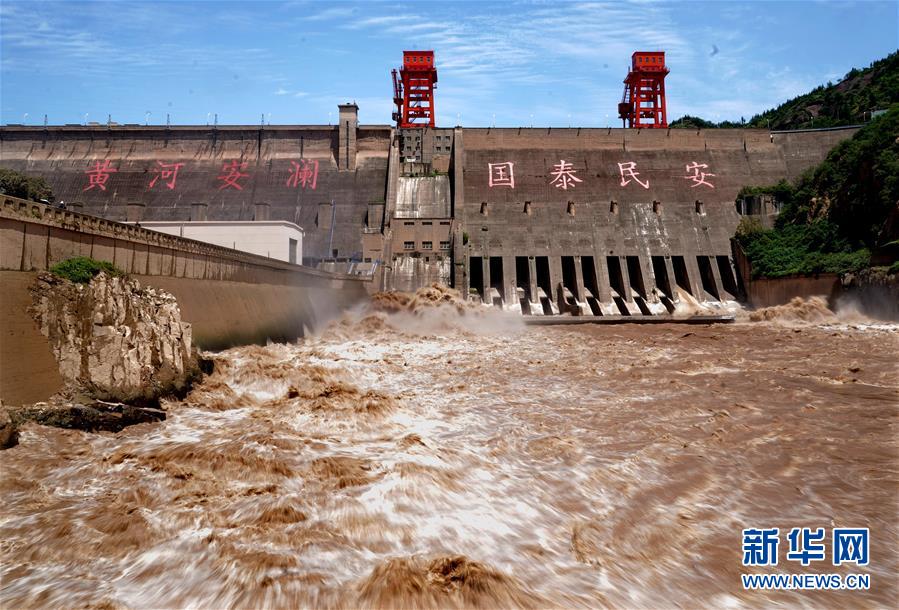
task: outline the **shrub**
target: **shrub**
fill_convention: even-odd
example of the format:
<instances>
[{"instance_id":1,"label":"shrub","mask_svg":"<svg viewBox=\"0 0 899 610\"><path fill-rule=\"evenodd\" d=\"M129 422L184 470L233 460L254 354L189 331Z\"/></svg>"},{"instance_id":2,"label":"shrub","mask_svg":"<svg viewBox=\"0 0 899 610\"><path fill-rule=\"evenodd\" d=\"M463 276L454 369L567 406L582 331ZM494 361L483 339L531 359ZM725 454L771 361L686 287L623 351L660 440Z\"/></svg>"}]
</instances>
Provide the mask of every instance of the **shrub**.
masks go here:
<instances>
[{"instance_id":1,"label":"shrub","mask_svg":"<svg viewBox=\"0 0 899 610\"><path fill-rule=\"evenodd\" d=\"M748 243L756 234L763 233L765 230L759 219L752 216L742 216L735 232L735 236L740 243Z\"/></svg>"},{"instance_id":2,"label":"shrub","mask_svg":"<svg viewBox=\"0 0 899 610\"><path fill-rule=\"evenodd\" d=\"M839 236L837 226L825 220L821 220L805 225L793 225L771 230L760 229L738 232L737 237L751 263L754 277L780 277L799 274L842 273L857 271L870 265L870 254L869 249L853 247L849 241Z\"/></svg>"},{"instance_id":3,"label":"shrub","mask_svg":"<svg viewBox=\"0 0 899 610\"><path fill-rule=\"evenodd\" d=\"M87 257L75 257L61 262L51 267L50 271L57 276L64 278L76 283L89 283L98 273L103 272L115 276L121 276L125 273L107 261L100 261Z\"/></svg>"},{"instance_id":4,"label":"shrub","mask_svg":"<svg viewBox=\"0 0 899 610\"><path fill-rule=\"evenodd\" d=\"M793 200L795 188L786 180L782 180L776 184L769 186L747 186L742 188L737 196L737 200L750 196L767 195L771 195L778 202L785 204Z\"/></svg>"}]
</instances>

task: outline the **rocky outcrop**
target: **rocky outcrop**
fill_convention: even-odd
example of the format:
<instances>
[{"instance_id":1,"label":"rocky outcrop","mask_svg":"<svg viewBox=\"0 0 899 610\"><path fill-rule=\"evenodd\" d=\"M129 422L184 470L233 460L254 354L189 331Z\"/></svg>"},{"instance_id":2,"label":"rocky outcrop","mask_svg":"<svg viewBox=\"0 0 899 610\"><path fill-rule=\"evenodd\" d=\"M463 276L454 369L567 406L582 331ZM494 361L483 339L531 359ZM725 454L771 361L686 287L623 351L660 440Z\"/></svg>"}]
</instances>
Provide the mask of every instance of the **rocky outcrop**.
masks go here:
<instances>
[{"instance_id":1,"label":"rocky outcrop","mask_svg":"<svg viewBox=\"0 0 899 610\"><path fill-rule=\"evenodd\" d=\"M32 289L32 305L30 312L49 341L70 395L79 395L101 400L128 403L143 406L156 406L160 397L185 391L199 372L191 341L191 326L182 321L176 299L165 291L142 287L136 280L100 273L88 284L77 284L48 273L41 273Z\"/></svg>"},{"instance_id":2,"label":"rocky outcrop","mask_svg":"<svg viewBox=\"0 0 899 610\"><path fill-rule=\"evenodd\" d=\"M9 409L10 424L15 427L30 421L40 424L71 429L76 429L93 432L101 431L118 432L128 426L140 423L159 421L165 419L165 411L160 409L99 401L93 402L87 405L79 404L60 399L49 403L39 403L32 405Z\"/></svg>"},{"instance_id":3,"label":"rocky outcrop","mask_svg":"<svg viewBox=\"0 0 899 610\"><path fill-rule=\"evenodd\" d=\"M18 443L18 433L16 424L11 418L9 414L0 401L0 449L5 449L13 446Z\"/></svg>"}]
</instances>

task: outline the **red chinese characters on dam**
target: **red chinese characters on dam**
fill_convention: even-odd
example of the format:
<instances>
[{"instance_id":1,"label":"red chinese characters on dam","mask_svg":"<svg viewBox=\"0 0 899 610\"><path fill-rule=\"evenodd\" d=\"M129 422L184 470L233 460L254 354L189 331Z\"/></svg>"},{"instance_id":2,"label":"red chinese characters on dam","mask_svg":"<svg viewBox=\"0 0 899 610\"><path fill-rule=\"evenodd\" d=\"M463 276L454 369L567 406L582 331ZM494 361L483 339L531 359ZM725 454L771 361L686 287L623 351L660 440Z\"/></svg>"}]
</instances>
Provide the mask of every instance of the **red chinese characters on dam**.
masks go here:
<instances>
[{"instance_id":1,"label":"red chinese characters on dam","mask_svg":"<svg viewBox=\"0 0 899 610\"><path fill-rule=\"evenodd\" d=\"M284 184L286 188L316 190L319 172L319 160L300 159L299 161L290 161L290 173ZM252 177L246 170L249 163L232 160L223 163L221 172L216 179L221 182L217 190L231 189L242 191L245 184L243 180ZM549 176L549 184L563 190L573 189L585 180L577 176L578 171L572 162L563 159L554 164ZM89 179L82 191L97 189L105 192L111 175L119 171L109 159L94 162L93 166L83 172ZM148 184L147 190L151 190L160 184L170 190L175 190L180 170L187 164L183 162L167 163L156 161L157 167L152 168L154 175ZM488 163L488 186L515 188L514 161ZM704 187L715 189L715 185L709 179L718 175L708 170L710 165L694 161L684 166L686 174L677 177L691 182L691 188ZM635 160L617 163L620 187L624 188L633 185L650 189L650 178L642 175Z\"/></svg>"},{"instance_id":2,"label":"red chinese characters on dam","mask_svg":"<svg viewBox=\"0 0 899 610\"><path fill-rule=\"evenodd\" d=\"M564 190L575 187L578 183L583 183L582 179L576 176L577 171L572 163L562 159L552 167L550 184ZM501 186L515 188L514 175L514 163L508 161L496 163L488 163L488 184L490 188ZM650 182L648 177L642 178L635 161L627 161L622 163L617 163L620 180L618 185L623 188L633 184L649 190ZM689 174L680 178L692 181L691 188L702 186L715 189L715 185L706 179L717 175L708 171L709 165L695 162L685 165L685 171Z\"/></svg>"},{"instance_id":3,"label":"red chinese characters on dam","mask_svg":"<svg viewBox=\"0 0 899 610\"><path fill-rule=\"evenodd\" d=\"M618 163L619 171L621 179L620 186L624 187L631 183L631 181L635 182L644 188L649 189L649 183L648 178L645 183L638 178L639 172L635 170L637 165L634 161L629 161L624 163Z\"/></svg>"},{"instance_id":4,"label":"red chinese characters on dam","mask_svg":"<svg viewBox=\"0 0 899 610\"><path fill-rule=\"evenodd\" d=\"M222 181L222 185L218 189L221 190L228 188L233 188L237 190L244 190L239 182L241 178L249 177L249 173L243 173L248 164L245 162L239 164L237 160L232 160L229 165L227 162L223 164L222 174L217 177L218 180Z\"/></svg>"},{"instance_id":5,"label":"red chinese characters on dam","mask_svg":"<svg viewBox=\"0 0 899 610\"><path fill-rule=\"evenodd\" d=\"M713 177L717 174L711 173L706 173L702 170L708 169L708 165L694 162L685 166L687 173L692 172L691 175L684 176L684 179L691 180L695 183L690 186L693 188L703 185L711 188L715 188L714 185L706 181L706 177Z\"/></svg>"},{"instance_id":6,"label":"red chinese characters on dam","mask_svg":"<svg viewBox=\"0 0 899 610\"><path fill-rule=\"evenodd\" d=\"M307 186L314 191L317 185L317 179L319 168L319 163L317 160L311 161L301 159L299 163L292 161L290 162L293 167L290 176L286 182L286 186L293 188L301 187L305 190Z\"/></svg>"},{"instance_id":7,"label":"red chinese characters on dam","mask_svg":"<svg viewBox=\"0 0 899 610\"><path fill-rule=\"evenodd\" d=\"M573 175L577 172L573 168L573 164L560 159L560 163L554 165L553 179L551 183L557 188L566 190L570 187L574 188L575 184L583 181Z\"/></svg>"},{"instance_id":8,"label":"red chinese characters on dam","mask_svg":"<svg viewBox=\"0 0 899 610\"><path fill-rule=\"evenodd\" d=\"M490 188L497 186L506 186L514 189L514 164L511 162L503 162L499 163L488 163L489 181L488 183Z\"/></svg>"},{"instance_id":9,"label":"red chinese characters on dam","mask_svg":"<svg viewBox=\"0 0 899 610\"><path fill-rule=\"evenodd\" d=\"M102 165L100 161L96 161L94 168L83 172L88 175L88 185L84 188L82 192L94 189L96 187L103 191L106 191L106 184L109 179L110 174L118 171L117 169L110 166L110 160L104 160Z\"/></svg>"},{"instance_id":10,"label":"red chinese characters on dam","mask_svg":"<svg viewBox=\"0 0 899 610\"><path fill-rule=\"evenodd\" d=\"M178 171L185 163L176 163L166 164L160 161L156 161L159 167L154 169L156 175L150 182L148 186L148 190L152 189L161 178L166 187L171 190L175 190Z\"/></svg>"}]
</instances>

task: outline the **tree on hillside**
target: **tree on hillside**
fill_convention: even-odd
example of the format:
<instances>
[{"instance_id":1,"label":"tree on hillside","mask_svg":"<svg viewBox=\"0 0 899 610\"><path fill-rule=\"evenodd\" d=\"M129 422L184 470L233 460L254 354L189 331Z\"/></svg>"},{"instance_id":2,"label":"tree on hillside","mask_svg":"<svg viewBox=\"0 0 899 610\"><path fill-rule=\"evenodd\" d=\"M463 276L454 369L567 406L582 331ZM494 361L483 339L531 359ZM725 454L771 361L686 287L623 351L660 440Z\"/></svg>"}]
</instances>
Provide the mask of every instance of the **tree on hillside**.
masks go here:
<instances>
[{"instance_id":1,"label":"tree on hillside","mask_svg":"<svg viewBox=\"0 0 899 610\"><path fill-rule=\"evenodd\" d=\"M0 193L15 197L37 201L45 200L52 203L54 197L50 185L41 177L29 176L20 172L10 169L4 168L0 168Z\"/></svg>"},{"instance_id":2,"label":"tree on hillside","mask_svg":"<svg viewBox=\"0 0 899 610\"><path fill-rule=\"evenodd\" d=\"M669 124L669 127L674 128L697 129L705 129L718 127L715 123L702 119L702 118L689 115L685 115L677 119Z\"/></svg>"},{"instance_id":3,"label":"tree on hillside","mask_svg":"<svg viewBox=\"0 0 899 610\"><path fill-rule=\"evenodd\" d=\"M794 186L785 181L774 186L744 188L738 197L756 194L770 194L784 205L773 230L766 230L746 217L736 235L751 262L754 275L773 277L795 274L855 271L870 265L872 251L891 256L899 236L899 104L895 104L887 113L874 119L851 138L837 145L820 165L807 171Z\"/></svg>"},{"instance_id":4,"label":"tree on hillside","mask_svg":"<svg viewBox=\"0 0 899 610\"><path fill-rule=\"evenodd\" d=\"M895 212L899 199L899 104L895 104L889 112L876 118L851 138L842 142L830 152L824 162L804 175L798 183L791 198L786 203L778 219L778 225L803 224L819 219L826 219L839 227L842 236L854 243L874 248L899 237L884 231L888 217Z\"/></svg>"},{"instance_id":5,"label":"tree on hillside","mask_svg":"<svg viewBox=\"0 0 899 610\"><path fill-rule=\"evenodd\" d=\"M829 83L825 86L820 86L808 93L789 100L777 107L755 116L748 122L748 127L765 128L770 124L771 129L785 130L794 129L831 127L862 123L872 110L886 109L899 101L899 51L873 63L863 70L853 69L837 84Z\"/></svg>"},{"instance_id":6,"label":"tree on hillside","mask_svg":"<svg viewBox=\"0 0 899 610\"><path fill-rule=\"evenodd\" d=\"M861 70L852 68L839 83L828 83L787 101L777 107L754 116L746 124L727 121L716 123L688 115L674 121L669 125L673 128L767 128L774 130L787 130L834 127L859 124L867 121L872 111L886 109L899 102L899 50Z\"/></svg>"}]
</instances>

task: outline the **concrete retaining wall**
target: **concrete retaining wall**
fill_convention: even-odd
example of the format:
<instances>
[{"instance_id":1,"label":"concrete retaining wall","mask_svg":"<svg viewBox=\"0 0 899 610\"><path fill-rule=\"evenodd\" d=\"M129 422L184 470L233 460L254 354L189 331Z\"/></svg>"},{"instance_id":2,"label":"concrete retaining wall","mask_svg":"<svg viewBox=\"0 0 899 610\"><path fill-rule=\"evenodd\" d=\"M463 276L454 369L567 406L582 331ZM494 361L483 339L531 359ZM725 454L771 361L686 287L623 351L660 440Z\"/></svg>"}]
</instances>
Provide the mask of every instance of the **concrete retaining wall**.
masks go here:
<instances>
[{"instance_id":1,"label":"concrete retaining wall","mask_svg":"<svg viewBox=\"0 0 899 610\"><path fill-rule=\"evenodd\" d=\"M20 199L4 197L0 206L0 270L42 271L59 262L75 256L86 256L111 262L124 271L135 275L164 276L284 285L319 286L341 289L348 283L362 283L357 277L325 272L202 242L170 235Z\"/></svg>"},{"instance_id":2,"label":"concrete retaining wall","mask_svg":"<svg viewBox=\"0 0 899 610\"><path fill-rule=\"evenodd\" d=\"M784 304L796 297L806 299L813 296L822 296L832 304L842 291L839 274L821 274L817 276L804 277L764 278L752 280L747 286L747 302L754 308L761 308Z\"/></svg>"},{"instance_id":3,"label":"concrete retaining wall","mask_svg":"<svg viewBox=\"0 0 899 610\"><path fill-rule=\"evenodd\" d=\"M761 308L785 304L797 296L806 299L813 296L823 296L832 304L842 291L842 285L838 274L821 274L814 276L795 276L780 278L753 278L751 266L748 258L739 243L734 239L731 243L735 265L740 275L743 279L746 298L746 303L753 308Z\"/></svg>"},{"instance_id":4,"label":"concrete retaining wall","mask_svg":"<svg viewBox=\"0 0 899 610\"><path fill-rule=\"evenodd\" d=\"M30 304L29 286L38 272L73 256L86 256L111 262L146 285L166 289L178 299L184 319L192 324L195 343L203 349L222 349L230 346L274 340L292 340L319 326L366 296L367 281L358 277L330 273L160 233L13 198L4 198L0 207L0 279L2 283L0 365L0 399L11 404L45 399L62 386L48 343L25 310Z\"/></svg>"},{"instance_id":5,"label":"concrete retaining wall","mask_svg":"<svg viewBox=\"0 0 899 610\"><path fill-rule=\"evenodd\" d=\"M0 271L0 399L7 405L15 405L45 400L63 387L63 381L56 361L48 341L40 332L36 323L26 310L32 304L29 288L36 276L36 272L31 273Z\"/></svg>"}]
</instances>

